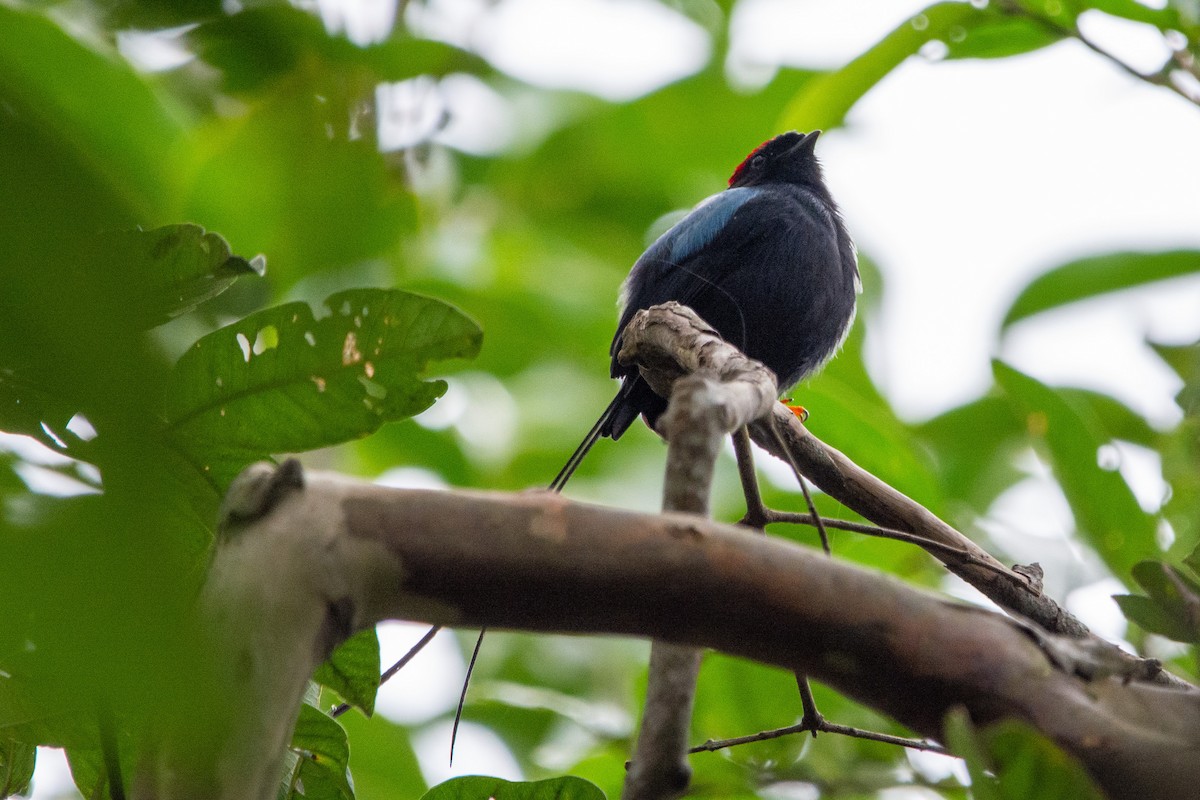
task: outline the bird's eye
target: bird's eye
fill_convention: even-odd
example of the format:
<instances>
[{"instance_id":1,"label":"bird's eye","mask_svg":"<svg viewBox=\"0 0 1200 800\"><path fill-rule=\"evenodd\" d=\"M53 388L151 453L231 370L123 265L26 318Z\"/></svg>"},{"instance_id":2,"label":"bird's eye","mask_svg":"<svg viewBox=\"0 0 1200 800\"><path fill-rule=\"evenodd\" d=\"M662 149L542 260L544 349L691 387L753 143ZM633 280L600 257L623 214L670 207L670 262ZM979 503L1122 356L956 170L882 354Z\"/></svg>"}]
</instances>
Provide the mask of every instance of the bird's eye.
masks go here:
<instances>
[{"instance_id":1,"label":"bird's eye","mask_svg":"<svg viewBox=\"0 0 1200 800\"><path fill-rule=\"evenodd\" d=\"M750 167L754 169L758 169L764 166L766 160L765 156L761 155L757 155L752 158L750 163Z\"/></svg>"}]
</instances>

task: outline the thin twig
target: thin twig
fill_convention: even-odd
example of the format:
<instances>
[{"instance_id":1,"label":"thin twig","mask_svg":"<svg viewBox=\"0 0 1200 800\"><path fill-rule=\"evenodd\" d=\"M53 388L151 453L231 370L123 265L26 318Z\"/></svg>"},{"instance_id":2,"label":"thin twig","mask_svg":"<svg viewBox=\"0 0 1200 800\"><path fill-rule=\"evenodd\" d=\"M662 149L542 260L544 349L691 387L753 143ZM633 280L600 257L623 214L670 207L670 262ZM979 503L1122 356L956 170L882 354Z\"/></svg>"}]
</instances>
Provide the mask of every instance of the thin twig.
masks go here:
<instances>
[{"instance_id":1,"label":"thin twig","mask_svg":"<svg viewBox=\"0 0 1200 800\"><path fill-rule=\"evenodd\" d=\"M796 671L795 676L800 695L803 712L799 725L812 731L813 738L815 738L818 732L826 722L822 714L818 711L813 693L807 675Z\"/></svg>"},{"instance_id":2,"label":"thin twig","mask_svg":"<svg viewBox=\"0 0 1200 800\"><path fill-rule=\"evenodd\" d=\"M926 549L953 556L965 563L976 565L992 571L1006 578L1011 578L1011 572L1003 567L978 558L967 550L913 533L856 522L826 518L819 518L825 527L844 530L913 544ZM766 511L769 523L783 523L815 525L812 515L768 509Z\"/></svg>"},{"instance_id":3,"label":"thin twig","mask_svg":"<svg viewBox=\"0 0 1200 800\"><path fill-rule=\"evenodd\" d=\"M763 502L754 466L752 445L747 427L743 426L733 433L732 438L739 475L746 503L747 512L739 524L762 530L767 523L770 511Z\"/></svg>"},{"instance_id":4,"label":"thin twig","mask_svg":"<svg viewBox=\"0 0 1200 800\"><path fill-rule=\"evenodd\" d=\"M688 753L713 752L718 750L750 743L769 740L798 733L810 732L832 733L891 744L918 750L949 755L948 751L942 746L927 740L900 737L822 721L815 730L803 721L799 724L740 737L718 740L711 739L690 749Z\"/></svg>"}]
</instances>

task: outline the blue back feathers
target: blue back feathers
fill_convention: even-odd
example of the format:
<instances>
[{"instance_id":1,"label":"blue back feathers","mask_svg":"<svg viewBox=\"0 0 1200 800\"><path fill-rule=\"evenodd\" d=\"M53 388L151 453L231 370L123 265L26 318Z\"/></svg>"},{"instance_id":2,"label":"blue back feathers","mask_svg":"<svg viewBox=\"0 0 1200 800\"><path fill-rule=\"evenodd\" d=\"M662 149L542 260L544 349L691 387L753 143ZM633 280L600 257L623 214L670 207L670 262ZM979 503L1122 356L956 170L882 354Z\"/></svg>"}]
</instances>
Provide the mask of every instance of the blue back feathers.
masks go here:
<instances>
[{"instance_id":1,"label":"blue back feathers","mask_svg":"<svg viewBox=\"0 0 1200 800\"><path fill-rule=\"evenodd\" d=\"M653 250L660 244L670 249L666 259L672 263L679 263L687 259L709 244L727 224L737 210L760 193L758 188L735 188L726 190L710 197L695 208L682 220L664 234Z\"/></svg>"}]
</instances>

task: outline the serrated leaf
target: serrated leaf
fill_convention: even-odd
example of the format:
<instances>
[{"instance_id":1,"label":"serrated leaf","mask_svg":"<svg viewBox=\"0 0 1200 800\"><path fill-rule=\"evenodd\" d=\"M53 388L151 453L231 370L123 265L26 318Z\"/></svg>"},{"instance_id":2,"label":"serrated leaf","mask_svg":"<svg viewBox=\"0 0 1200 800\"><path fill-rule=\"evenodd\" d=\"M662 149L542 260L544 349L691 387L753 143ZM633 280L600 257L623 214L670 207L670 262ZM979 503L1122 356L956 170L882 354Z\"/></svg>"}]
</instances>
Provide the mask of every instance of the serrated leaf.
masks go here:
<instances>
[{"instance_id":1,"label":"serrated leaf","mask_svg":"<svg viewBox=\"0 0 1200 800\"><path fill-rule=\"evenodd\" d=\"M930 41L947 39L952 30L967 31L982 20L991 20L991 15L966 3L942 2L933 4L899 25L876 44L841 69L810 81L788 104L777 127L781 129L827 129L841 125L849 109L888 74Z\"/></svg>"},{"instance_id":2,"label":"serrated leaf","mask_svg":"<svg viewBox=\"0 0 1200 800\"><path fill-rule=\"evenodd\" d=\"M992 365L996 381L1015 405L1035 443L1052 468L1075 517L1077 530L1094 548L1117 577L1126 581L1134 564L1157 555L1154 518L1142 510L1128 485L1118 471L1103 470L1098 463L1098 450L1110 440L1094 418L1068 403L1054 390L996 360Z\"/></svg>"},{"instance_id":3,"label":"serrated leaf","mask_svg":"<svg viewBox=\"0 0 1200 800\"><path fill-rule=\"evenodd\" d=\"M1089 257L1070 262L1045 272L1027 285L1009 307L1002 323L1002 330L1021 320L1045 311L1082 300L1163 280L1200 273L1200 251L1190 250L1159 252L1121 252Z\"/></svg>"},{"instance_id":4,"label":"serrated leaf","mask_svg":"<svg viewBox=\"0 0 1200 800\"><path fill-rule=\"evenodd\" d=\"M604 794L594 785L580 778L568 776L533 782L511 782L498 778L486 776L467 776L450 780L430 789L420 800L605 800Z\"/></svg>"},{"instance_id":5,"label":"serrated leaf","mask_svg":"<svg viewBox=\"0 0 1200 800\"><path fill-rule=\"evenodd\" d=\"M190 310L228 289L238 277L249 274L264 275L266 262L261 255L249 260L232 254L229 244L219 235L194 224L177 224L146 231L140 230L114 232L100 236L97 269L121 282L123 296L128 299L128 313L134 316L133 323L142 328L152 327Z\"/></svg>"},{"instance_id":6,"label":"serrated leaf","mask_svg":"<svg viewBox=\"0 0 1200 800\"><path fill-rule=\"evenodd\" d=\"M378 638L375 628L369 628L353 635L339 646L325 663L320 666L313 676L313 680L335 691L349 704L359 708L369 717L373 712L380 676L380 655Z\"/></svg>"},{"instance_id":7,"label":"serrated leaf","mask_svg":"<svg viewBox=\"0 0 1200 800\"><path fill-rule=\"evenodd\" d=\"M274 453L303 451L366 436L383 424L420 413L445 391L445 382L420 379L430 361L473 357L478 351L482 335L477 325L458 310L437 300L397 290L358 289L337 293L324 302L331 313L318 319L306 303L292 303L259 312L199 339L178 362L168 387L166 414L169 440L218 485L228 481L245 465Z\"/></svg>"}]
</instances>

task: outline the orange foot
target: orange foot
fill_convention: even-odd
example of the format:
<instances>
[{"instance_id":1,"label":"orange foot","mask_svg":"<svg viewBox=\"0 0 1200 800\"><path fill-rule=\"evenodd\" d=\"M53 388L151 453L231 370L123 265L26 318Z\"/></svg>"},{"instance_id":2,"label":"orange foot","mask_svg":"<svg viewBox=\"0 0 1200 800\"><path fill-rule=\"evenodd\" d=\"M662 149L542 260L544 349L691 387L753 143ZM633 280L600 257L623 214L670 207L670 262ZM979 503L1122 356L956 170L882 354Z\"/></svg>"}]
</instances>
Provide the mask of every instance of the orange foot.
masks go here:
<instances>
[{"instance_id":1,"label":"orange foot","mask_svg":"<svg viewBox=\"0 0 1200 800\"><path fill-rule=\"evenodd\" d=\"M805 407L792 403L792 398L782 398L781 401L802 423L806 422L809 417L809 412Z\"/></svg>"}]
</instances>

